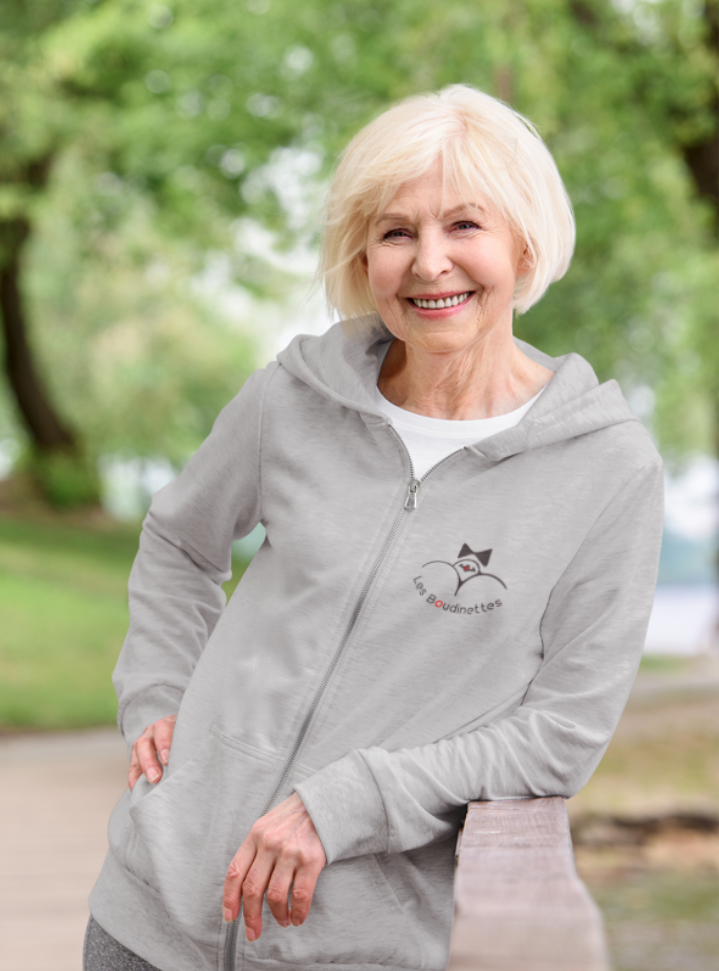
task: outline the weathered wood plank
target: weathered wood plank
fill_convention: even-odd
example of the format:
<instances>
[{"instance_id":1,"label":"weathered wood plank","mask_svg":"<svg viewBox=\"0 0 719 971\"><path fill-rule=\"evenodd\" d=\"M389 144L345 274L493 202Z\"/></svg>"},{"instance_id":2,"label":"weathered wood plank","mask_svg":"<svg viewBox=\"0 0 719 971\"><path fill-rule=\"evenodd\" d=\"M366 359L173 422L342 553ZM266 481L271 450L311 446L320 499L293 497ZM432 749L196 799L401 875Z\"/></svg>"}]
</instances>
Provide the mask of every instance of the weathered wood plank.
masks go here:
<instances>
[{"instance_id":1,"label":"weathered wood plank","mask_svg":"<svg viewBox=\"0 0 719 971\"><path fill-rule=\"evenodd\" d=\"M610 971L601 917L597 907L576 873L565 804L561 797L470 804L458 847L458 863L455 882L455 914L449 971Z\"/></svg>"}]
</instances>

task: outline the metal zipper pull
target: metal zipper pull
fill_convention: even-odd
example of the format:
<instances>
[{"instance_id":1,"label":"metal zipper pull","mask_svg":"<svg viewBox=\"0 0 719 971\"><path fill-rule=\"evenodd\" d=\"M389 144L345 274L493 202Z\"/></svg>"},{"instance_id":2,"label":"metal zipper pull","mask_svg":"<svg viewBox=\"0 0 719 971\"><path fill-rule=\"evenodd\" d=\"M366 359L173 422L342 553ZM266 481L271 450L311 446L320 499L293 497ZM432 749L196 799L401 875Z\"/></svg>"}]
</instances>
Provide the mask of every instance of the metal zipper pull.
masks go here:
<instances>
[{"instance_id":1,"label":"metal zipper pull","mask_svg":"<svg viewBox=\"0 0 719 971\"><path fill-rule=\"evenodd\" d=\"M412 478L409 485L406 500L405 498L404 508L409 510L417 508L417 493L420 485L420 481L414 478Z\"/></svg>"}]
</instances>

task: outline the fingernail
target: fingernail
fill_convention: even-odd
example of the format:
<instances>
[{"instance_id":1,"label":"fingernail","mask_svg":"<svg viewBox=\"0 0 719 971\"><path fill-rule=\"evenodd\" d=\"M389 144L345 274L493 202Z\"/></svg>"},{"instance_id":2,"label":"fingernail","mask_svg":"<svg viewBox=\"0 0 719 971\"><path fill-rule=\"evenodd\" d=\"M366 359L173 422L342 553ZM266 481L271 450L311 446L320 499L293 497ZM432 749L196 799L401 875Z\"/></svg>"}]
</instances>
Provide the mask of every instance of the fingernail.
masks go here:
<instances>
[{"instance_id":1,"label":"fingernail","mask_svg":"<svg viewBox=\"0 0 719 971\"><path fill-rule=\"evenodd\" d=\"M148 776L149 780L153 783L159 780L161 776L161 772L157 769L153 769L149 771Z\"/></svg>"},{"instance_id":2,"label":"fingernail","mask_svg":"<svg viewBox=\"0 0 719 971\"><path fill-rule=\"evenodd\" d=\"M290 926L291 926L291 922L289 920L285 921L280 921L279 923L281 927L286 928Z\"/></svg>"},{"instance_id":3,"label":"fingernail","mask_svg":"<svg viewBox=\"0 0 719 971\"><path fill-rule=\"evenodd\" d=\"M302 922L300 918L298 917L294 917L293 915L292 919L292 923L294 927L300 926Z\"/></svg>"},{"instance_id":4,"label":"fingernail","mask_svg":"<svg viewBox=\"0 0 719 971\"><path fill-rule=\"evenodd\" d=\"M246 934L248 941L253 942L257 939L257 933L252 929L248 927Z\"/></svg>"},{"instance_id":5,"label":"fingernail","mask_svg":"<svg viewBox=\"0 0 719 971\"><path fill-rule=\"evenodd\" d=\"M170 753L169 750L165 749L160 754L161 760L163 764L167 765L169 758Z\"/></svg>"},{"instance_id":6,"label":"fingernail","mask_svg":"<svg viewBox=\"0 0 719 971\"><path fill-rule=\"evenodd\" d=\"M223 916L224 920L228 923L232 922L232 911L228 908L223 909Z\"/></svg>"}]
</instances>

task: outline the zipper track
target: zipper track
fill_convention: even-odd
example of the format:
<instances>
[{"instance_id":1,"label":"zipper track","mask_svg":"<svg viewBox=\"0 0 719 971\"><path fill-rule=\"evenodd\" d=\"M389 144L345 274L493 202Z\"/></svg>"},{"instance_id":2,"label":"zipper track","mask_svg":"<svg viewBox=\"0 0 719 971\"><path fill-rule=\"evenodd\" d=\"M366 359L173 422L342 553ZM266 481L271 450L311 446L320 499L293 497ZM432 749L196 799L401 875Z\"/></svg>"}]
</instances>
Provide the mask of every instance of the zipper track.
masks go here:
<instances>
[{"instance_id":1,"label":"zipper track","mask_svg":"<svg viewBox=\"0 0 719 971\"><path fill-rule=\"evenodd\" d=\"M395 536L406 513L417 507L417 493L421 484L435 469L464 448L457 450L446 456L434 465L418 480L415 476L415 470L409 450L399 434L393 426L389 424L389 429L395 436L408 460L410 471L410 481L404 505L392 524L388 535L376 559L359 595L340 641L310 704L278 782L260 814L261 817L268 812L285 783L309 730L314 715L343 653L357 622L372 585L382 564L394 541ZM228 925L225 949L224 971L233 971L237 933L240 916L238 911L238 917Z\"/></svg>"},{"instance_id":2,"label":"zipper track","mask_svg":"<svg viewBox=\"0 0 719 971\"><path fill-rule=\"evenodd\" d=\"M429 468L420 479L416 479L414 467L411 455L404 441L393 426L389 425L389 430L394 434L407 458L410 469L411 479L410 487L415 482L418 488L426 479L426 478L440 466L460 452L467 450L468 446L462 446L458 449L445 456Z\"/></svg>"}]
</instances>

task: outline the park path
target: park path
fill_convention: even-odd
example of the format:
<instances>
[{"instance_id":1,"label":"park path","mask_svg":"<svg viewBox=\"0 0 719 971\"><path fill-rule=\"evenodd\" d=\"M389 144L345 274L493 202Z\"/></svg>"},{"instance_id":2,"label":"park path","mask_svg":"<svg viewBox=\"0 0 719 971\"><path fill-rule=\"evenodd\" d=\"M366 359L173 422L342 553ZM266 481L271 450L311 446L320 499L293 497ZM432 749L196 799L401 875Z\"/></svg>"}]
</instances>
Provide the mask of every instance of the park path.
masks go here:
<instances>
[{"instance_id":1,"label":"park path","mask_svg":"<svg viewBox=\"0 0 719 971\"><path fill-rule=\"evenodd\" d=\"M106 828L110 811L126 786L127 757L125 744L116 729L103 729L77 733L0 735L0 971L81 971L84 932L88 916L87 899L99 871L107 848Z\"/></svg>"}]
</instances>

